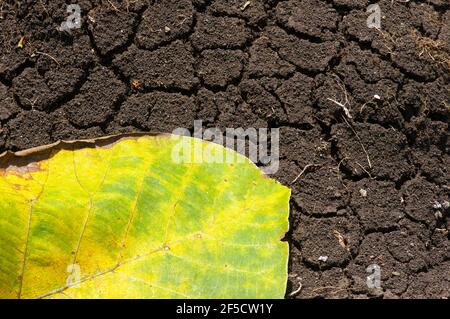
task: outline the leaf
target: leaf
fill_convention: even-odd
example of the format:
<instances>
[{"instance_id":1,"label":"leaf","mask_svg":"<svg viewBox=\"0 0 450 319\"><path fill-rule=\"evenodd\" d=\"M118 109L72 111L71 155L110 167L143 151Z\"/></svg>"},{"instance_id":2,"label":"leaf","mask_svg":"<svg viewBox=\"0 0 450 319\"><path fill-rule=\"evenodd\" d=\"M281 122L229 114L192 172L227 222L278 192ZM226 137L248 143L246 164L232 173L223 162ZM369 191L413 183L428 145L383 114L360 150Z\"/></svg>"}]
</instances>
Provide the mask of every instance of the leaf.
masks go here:
<instances>
[{"instance_id":1,"label":"leaf","mask_svg":"<svg viewBox=\"0 0 450 319\"><path fill-rule=\"evenodd\" d=\"M221 146L188 137L169 135L131 134L89 141L65 142L14 154L7 153L0 157L0 298L283 298L286 291L288 244L280 240L288 229L289 189L263 175L259 169L246 158ZM172 156L173 150L180 145L196 148L208 155L202 163L176 163ZM233 163L213 163L207 160L220 153L235 157Z\"/></svg>"}]
</instances>

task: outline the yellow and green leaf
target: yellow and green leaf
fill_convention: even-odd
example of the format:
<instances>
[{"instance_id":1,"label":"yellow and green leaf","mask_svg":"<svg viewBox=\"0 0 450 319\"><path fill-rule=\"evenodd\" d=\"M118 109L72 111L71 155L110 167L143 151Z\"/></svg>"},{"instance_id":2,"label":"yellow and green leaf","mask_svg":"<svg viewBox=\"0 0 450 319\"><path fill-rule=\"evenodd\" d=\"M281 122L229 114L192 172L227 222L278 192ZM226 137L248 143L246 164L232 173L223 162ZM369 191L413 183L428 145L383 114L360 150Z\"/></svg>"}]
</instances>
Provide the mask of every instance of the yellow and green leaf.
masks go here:
<instances>
[{"instance_id":1,"label":"yellow and green leaf","mask_svg":"<svg viewBox=\"0 0 450 319\"><path fill-rule=\"evenodd\" d=\"M288 229L289 189L268 178L250 161L237 153L218 145L187 137L168 135L143 135L139 134L92 141L66 142L15 154L8 153L0 157L0 298L283 298L285 293L287 277L288 244L280 240ZM216 163L209 160L177 162L173 160L173 149L181 144L198 147L211 157L214 151L234 156L237 160L231 163Z\"/></svg>"}]
</instances>

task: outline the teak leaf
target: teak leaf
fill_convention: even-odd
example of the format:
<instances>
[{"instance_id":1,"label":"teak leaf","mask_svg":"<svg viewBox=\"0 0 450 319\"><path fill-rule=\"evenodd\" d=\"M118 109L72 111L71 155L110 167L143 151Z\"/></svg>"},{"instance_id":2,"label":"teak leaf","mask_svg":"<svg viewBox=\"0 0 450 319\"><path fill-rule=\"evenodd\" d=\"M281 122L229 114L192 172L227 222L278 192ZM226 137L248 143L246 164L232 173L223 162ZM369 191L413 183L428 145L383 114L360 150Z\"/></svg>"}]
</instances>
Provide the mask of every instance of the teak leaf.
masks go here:
<instances>
[{"instance_id":1,"label":"teak leaf","mask_svg":"<svg viewBox=\"0 0 450 319\"><path fill-rule=\"evenodd\" d=\"M16 154L6 153L0 157L0 298L284 298L287 276L288 244L280 240L288 229L289 200L290 190L266 176L248 159L221 146L188 137L150 134L130 134L88 141L64 142ZM199 147L206 154L221 152L242 160L234 163L215 163L206 159L200 162L187 161L178 163L172 159L172 151L181 144Z\"/></svg>"}]
</instances>

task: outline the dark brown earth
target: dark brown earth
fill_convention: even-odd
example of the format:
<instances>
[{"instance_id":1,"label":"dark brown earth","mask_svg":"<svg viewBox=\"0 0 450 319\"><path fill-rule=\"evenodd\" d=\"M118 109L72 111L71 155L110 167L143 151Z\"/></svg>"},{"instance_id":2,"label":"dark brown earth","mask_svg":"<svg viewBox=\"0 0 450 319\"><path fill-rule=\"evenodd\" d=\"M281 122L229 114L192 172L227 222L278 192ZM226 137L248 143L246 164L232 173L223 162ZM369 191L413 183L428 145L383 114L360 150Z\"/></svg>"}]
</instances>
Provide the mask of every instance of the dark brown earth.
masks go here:
<instances>
[{"instance_id":1,"label":"dark brown earth","mask_svg":"<svg viewBox=\"0 0 450 319\"><path fill-rule=\"evenodd\" d=\"M409 1L383 0L379 2L383 16L381 30L369 29L366 25L368 0L254 0L243 10L245 0L75 1L82 7L82 28L69 33L56 30L66 18L66 1L0 1L0 151L24 149L62 139L78 139L135 131L155 131L170 132L177 127L192 128L194 119L202 119L206 127L281 127L281 168L275 177L292 188L291 229L286 238L291 248L287 298L450 298L450 209L444 204L450 200L450 4L448 0ZM381 267L381 289L371 289L366 285L367 267L374 263ZM339 103L344 104L350 117Z\"/></svg>"}]
</instances>

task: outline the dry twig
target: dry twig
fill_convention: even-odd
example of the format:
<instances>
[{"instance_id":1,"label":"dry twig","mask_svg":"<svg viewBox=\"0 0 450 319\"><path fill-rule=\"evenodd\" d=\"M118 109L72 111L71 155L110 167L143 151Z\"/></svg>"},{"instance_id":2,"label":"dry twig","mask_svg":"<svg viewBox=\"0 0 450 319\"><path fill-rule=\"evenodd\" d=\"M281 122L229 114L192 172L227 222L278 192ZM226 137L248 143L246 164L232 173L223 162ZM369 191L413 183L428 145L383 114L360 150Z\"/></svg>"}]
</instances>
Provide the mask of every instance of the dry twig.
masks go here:
<instances>
[{"instance_id":1,"label":"dry twig","mask_svg":"<svg viewBox=\"0 0 450 319\"><path fill-rule=\"evenodd\" d=\"M355 130L350 124L345 117L341 117L343 118L345 122L355 135L357 138L367 158L367 161L369 165L369 168L372 168L372 166L370 158L368 153L362 142L362 141L359 136Z\"/></svg>"},{"instance_id":2,"label":"dry twig","mask_svg":"<svg viewBox=\"0 0 450 319\"><path fill-rule=\"evenodd\" d=\"M327 98L327 100L331 101L336 104L342 108L346 116L351 119L352 117L350 113L349 109L347 106L349 103L348 95L344 84L339 78L336 74L335 76L336 80L336 82L343 92L344 94L344 103L340 102L335 99Z\"/></svg>"},{"instance_id":3,"label":"dry twig","mask_svg":"<svg viewBox=\"0 0 450 319\"><path fill-rule=\"evenodd\" d=\"M297 176L291 183L292 184L294 184L305 172L308 168L313 167L319 167L322 165L318 164L307 164Z\"/></svg>"},{"instance_id":4,"label":"dry twig","mask_svg":"<svg viewBox=\"0 0 450 319\"><path fill-rule=\"evenodd\" d=\"M35 54L43 55L48 57L52 59L53 61L59 65L60 64L57 60L56 58L51 55L44 52L36 51Z\"/></svg>"}]
</instances>

